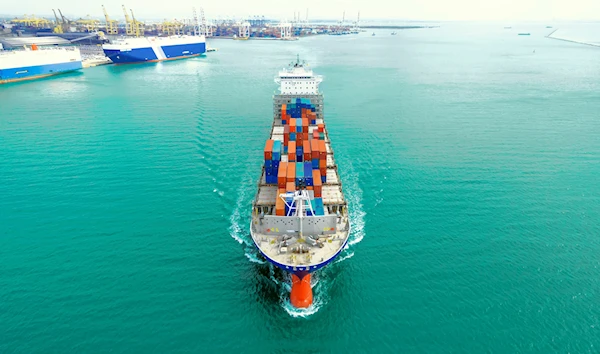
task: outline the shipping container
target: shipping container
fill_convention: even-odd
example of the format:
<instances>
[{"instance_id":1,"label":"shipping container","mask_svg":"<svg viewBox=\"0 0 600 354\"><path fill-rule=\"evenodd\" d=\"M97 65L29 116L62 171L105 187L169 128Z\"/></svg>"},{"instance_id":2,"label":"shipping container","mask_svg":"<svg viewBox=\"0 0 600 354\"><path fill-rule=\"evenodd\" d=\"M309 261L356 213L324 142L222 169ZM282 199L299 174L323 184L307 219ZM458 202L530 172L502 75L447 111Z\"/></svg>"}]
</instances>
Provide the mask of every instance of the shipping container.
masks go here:
<instances>
[{"instance_id":1,"label":"shipping container","mask_svg":"<svg viewBox=\"0 0 600 354\"><path fill-rule=\"evenodd\" d=\"M299 186L301 181L305 180L304 179L304 172L303 163L301 162L297 162L296 165L296 180L295 182L297 186Z\"/></svg>"},{"instance_id":2,"label":"shipping container","mask_svg":"<svg viewBox=\"0 0 600 354\"><path fill-rule=\"evenodd\" d=\"M313 182L312 163L310 162L304 162L304 177L306 181L306 185L309 186L313 186Z\"/></svg>"},{"instance_id":3,"label":"shipping container","mask_svg":"<svg viewBox=\"0 0 600 354\"><path fill-rule=\"evenodd\" d=\"M282 146L281 141L277 140L276 139L273 143L272 158L274 160L279 161L281 160L281 156Z\"/></svg>"},{"instance_id":4,"label":"shipping container","mask_svg":"<svg viewBox=\"0 0 600 354\"><path fill-rule=\"evenodd\" d=\"M295 182L287 182L286 184L286 188L285 188L287 192L294 192L296 191L296 187Z\"/></svg>"},{"instance_id":5,"label":"shipping container","mask_svg":"<svg viewBox=\"0 0 600 354\"><path fill-rule=\"evenodd\" d=\"M296 142L294 141L290 141L288 145L288 161L296 161Z\"/></svg>"},{"instance_id":6,"label":"shipping container","mask_svg":"<svg viewBox=\"0 0 600 354\"><path fill-rule=\"evenodd\" d=\"M318 160L320 156L319 149L319 145L317 140L312 140L310 141L311 149L311 157L312 159L316 159Z\"/></svg>"},{"instance_id":7,"label":"shipping container","mask_svg":"<svg viewBox=\"0 0 600 354\"><path fill-rule=\"evenodd\" d=\"M278 187L280 188L284 188L286 187L287 179L287 167L288 163L286 162L281 162L278 171Z\"/></svg>"},{"instance_id":8,"label":"shipping container","mask_svg":"<svg viewBox=\"0 0 600 354\"><path fill-rule=\"evenodd\" d=\"M326 160L327 156L326 144L324 140L319 140L319 149L320 153L319 158L321 160Z\"/></svg>"},{"instance_id":9,"label":"shipping container","mask_svg":"<svg viewBox=\"0 0 600 354\"><path fill-rule=\"evenodd\" d=\"M266 144L264 150L264 159L267 160L272 160L272 153L274 141L270 139L266 141Z\"/></svg>"},{"instance_id":10,"label":"shipping container","mask_svg":"<svg viewBox=\"0 0 600 354\"><path fill-rule=\"evenodd\" d=\"M287 182L290 182L295 183L296 171L296 164L294 163L288 163L287 166Z\"/></svg>"},{"instance_id":11,"label":"shipping container","mask_svg":"<svg viewBox=\"0 0 600 354\"><path fill-rule=\"evenodd\" d=\"M278 195L276 199L275 206L276 216L285 216L285 203L283 199ZM281 194L281 191L278 192Z\"/></svg>"},{"instance_id":12,"label":"shipping container","mask_svg":"<svg viewBox=\"0 0 600 354\"><path fill-rule=\"evenodd\" d=\"M303 147L304 161L308 161L310 162L312 157L310 145L310 141L306 140L307 141L303 141Z\"/></svg>"}]
</instances>

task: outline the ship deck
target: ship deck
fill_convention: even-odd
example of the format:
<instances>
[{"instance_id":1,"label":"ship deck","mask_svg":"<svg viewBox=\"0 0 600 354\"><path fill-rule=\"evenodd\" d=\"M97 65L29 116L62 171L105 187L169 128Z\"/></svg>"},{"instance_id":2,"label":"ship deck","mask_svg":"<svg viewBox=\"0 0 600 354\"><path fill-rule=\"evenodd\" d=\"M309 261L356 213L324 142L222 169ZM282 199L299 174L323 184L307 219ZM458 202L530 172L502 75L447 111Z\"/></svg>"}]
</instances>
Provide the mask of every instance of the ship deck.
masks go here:
<instances>
[{"instance_id":1,"label":"ship deck","mask_svg":"<svg viewBox=\"0 0 600 354\"><path fill-rule=\"evenodd\" d=\"M342 189L341 179L339 178L338 169L334 158L334 154L329 137L325 126L324 133L327 155L327 178L322 188L323 205L328 206L334 206L345 205L346 203ZM255 201L255 206L268 207L274 207L278 191L277 185L267 184L264 167L263 169L258 188L258 192ZM283 143L283 134L284 128L279 122L275 121L272 128L270 139L274 140L278 140ZM309 125L309 135L317 129L317 125ZM283 153L281 162L288 162L288 156ZM317 119L315 124L323 124L323 119ZM325 208L330 210L332 208Z\"/></svg>"},{"instance_id":2,"label":"ship deck","mask_svg":"<svg viewBox=\"0 0 600 354\"><path fill-rule=\"evenodd\" d=\"M350 230L350 226L347 209L347 203L343 194L342 185L326 125L324 129L324 138L327 155L326 162L327 168L326 181L322 186L322 197L324 208L324 218L329 218L331 226L335 226L335 231L323 232L301 233L297 226L278 229L275 233L262 223L270 222L263 219L265 216L286 219L298 219L298 216L275 216L275 204L279 191L277 184L267 184L264 166L258 184L258 191L254 201L255 211L252 216L251 227L252 236L256 245L264 255L289 271L310 271L315 270L327 264L342 251L347 241ZM284 142L284 128L279 117L274 117L270 139ZM309 124L308 131L310 135L324 122L322 118L317 118L314 124ZM319 244L311 244L309 237L317 237ZM282 154L281 161L288 162L287 154ZM313 191L309 189L308 193L312 199L314 195ZM304 248L303 252L298 252L294 247ZM305 221L313 217L304 217ZM286 237L292 237L286 242Z\"/></svg>"},{"instance_id":3,"label":"ship deck","mask_svg":"<svg viewBox=\"0 0 600 354\"><path fill-rule=\"evenodd\" d=\"M253 234L254 239L256 244L264 255L281 264L288 267L289 270L297 270L293 267L304 267L307 271L310 268L315 269L328 261L342 250L348 238L349 229L346 228L324 238L320 238L324 247L312 246L308 246L308 251L305 253L297 253L291 252L287 249L294 246L281 247L282 236L274 236L263 234ZM347 218L342 218L342 222L348 224ZM303 244L299 242L296 244Z\"/></svg>"}]
</instances>

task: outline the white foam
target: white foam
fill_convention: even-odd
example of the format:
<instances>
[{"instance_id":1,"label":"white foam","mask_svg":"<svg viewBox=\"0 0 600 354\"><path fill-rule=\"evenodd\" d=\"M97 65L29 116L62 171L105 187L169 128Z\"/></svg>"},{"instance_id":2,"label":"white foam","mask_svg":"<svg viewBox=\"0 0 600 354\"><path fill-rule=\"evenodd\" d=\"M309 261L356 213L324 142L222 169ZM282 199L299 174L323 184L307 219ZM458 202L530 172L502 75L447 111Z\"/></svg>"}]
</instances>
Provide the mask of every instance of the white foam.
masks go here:
<instances>
[{"instance_id":1,"label":"white foam","mask_svg":"<svg viewBox=\"0 0 600 354\"><path fill-rule=\"evenodd\" d=\"M246 252L245 255L251 262L259 264L263 264L267 263L265 260L259 259L257 255L255 254L250 253Z\"/></svg>"},{"instance_id":2,"label":"white foam","mask_svg":"<svg viewBox=\"0 0 600 354\"><path fill-rule=\"evenodd\" d=\"M352 251L351 251L346 255L341 256L343 257L337 257L339 258L335 260L334 264L336 264L344 261L345 260L352 258L354 256L354 252Z\"/></svg>"}]
</instances>

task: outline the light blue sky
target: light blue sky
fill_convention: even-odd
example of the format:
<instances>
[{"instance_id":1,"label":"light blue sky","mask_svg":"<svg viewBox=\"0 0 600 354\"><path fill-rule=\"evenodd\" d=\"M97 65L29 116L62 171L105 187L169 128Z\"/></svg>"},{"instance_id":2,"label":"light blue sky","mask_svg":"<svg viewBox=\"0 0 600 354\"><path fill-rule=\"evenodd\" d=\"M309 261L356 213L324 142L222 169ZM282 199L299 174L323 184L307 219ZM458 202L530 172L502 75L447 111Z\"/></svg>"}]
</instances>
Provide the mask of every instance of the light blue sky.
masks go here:
<instances>
[{"instance_id":1,"label":"light blue sky","mask_svg":"<svg viewBox=\"0 0 600 354\"><path fill-rule=\"evenodd\" d=\"M442 0L305 0L296 2L276 0L245 1L241 0L195 2L187 0L157 1L129 0L103 0L96 2L81 0L6 0L0 7L0 13L15 15L29 14L44 15L52 15L51 8L60 8L67 17L82 17L89 14L95 17L102 17L101 4L105 5L111 17L119 20L123 18L121 3L132 9L139 19L156 19L191 18L191 10L193 6L204 7L208 18L227 17L244 17L250 15L264 15L271 18L283 18L292 19L294 11L300 11L303 17L309 7L309 18L341 18L345 9L347 19L355 19L359 10L362 18L429 20L493 20L504 21L527 20L600 20L600 0L456 0L450 1Z\"/></svg>"}]
</instances>

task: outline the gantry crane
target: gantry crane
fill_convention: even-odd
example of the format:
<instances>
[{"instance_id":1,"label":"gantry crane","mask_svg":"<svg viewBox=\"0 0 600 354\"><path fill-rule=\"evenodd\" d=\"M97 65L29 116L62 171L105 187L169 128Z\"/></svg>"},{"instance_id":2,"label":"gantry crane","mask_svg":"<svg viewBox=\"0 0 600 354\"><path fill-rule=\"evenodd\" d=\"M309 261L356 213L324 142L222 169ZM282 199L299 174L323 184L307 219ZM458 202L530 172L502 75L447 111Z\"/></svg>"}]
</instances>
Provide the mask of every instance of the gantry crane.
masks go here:
<instances>
[{"instance_id":1,"label":"gantry crane","mask_svg":"<svg viewBox=\"0 0 600 354\"><path fill-rule=\"evenodd\" d=\"M70 22L67 18L65 18L60 9L58 9L59 15L60 13L62 27L63 33L69 32Z\"/></svg>"},{"instance_id":2,"label":"gantry crane","mask_svg":"<svg viewBox=\"0 0 600 354\"><path fill-rule=\"evenodd\" d=\"M103 10L106 21L106 30L108 35L117 35L118 33L118 21L114 20L111 20L103 4L102 6Z\"/></svg>"},{"instance_id":3,"label":"gantry crane","mask_svg":"<svg viewBox=\"0 0 600 354\"><path fill-rule=\"evenodd\" d=\"M54 33L60 34L64 33L62 22L57 15L55 10L53 9L52 8L53 13L54 13L56 25L53 30Z\"/></svg>"},{"instance_id":4,"label":"gantry crane","mask_svg":"<svg viewBox=\"0 0 600 354\"><path fill-rule=\"evenodd\" d=\"M132 17L132 23L134 35L137 37L143 36L144 34L144 24L140 22L138 22L135 18L133 11L130 8L130 10Z\"/></svg>"},{"instance_id":5,"label":"gantry crane","mask_svg":"<svg viewBox=\"0 0 600 354\"><path fill-rule=\"evenodd\" d=\"M126 35L131 36L135 35L134 34L134 28L133 23L130 18L125 6L126 5L122 5L122 7L125 19L126 25Z\"/></svg>"}]
</instances>

